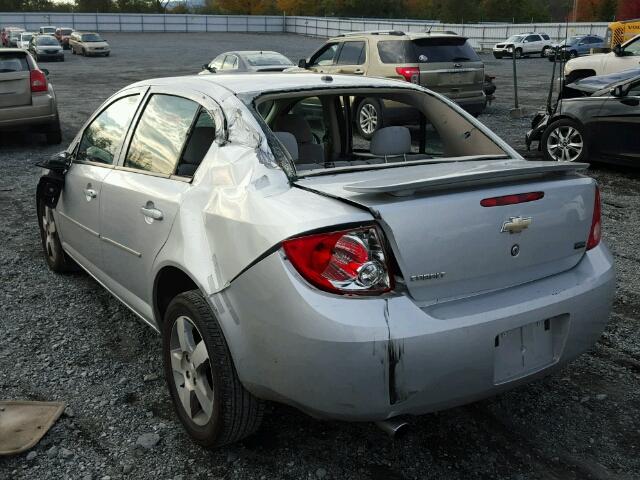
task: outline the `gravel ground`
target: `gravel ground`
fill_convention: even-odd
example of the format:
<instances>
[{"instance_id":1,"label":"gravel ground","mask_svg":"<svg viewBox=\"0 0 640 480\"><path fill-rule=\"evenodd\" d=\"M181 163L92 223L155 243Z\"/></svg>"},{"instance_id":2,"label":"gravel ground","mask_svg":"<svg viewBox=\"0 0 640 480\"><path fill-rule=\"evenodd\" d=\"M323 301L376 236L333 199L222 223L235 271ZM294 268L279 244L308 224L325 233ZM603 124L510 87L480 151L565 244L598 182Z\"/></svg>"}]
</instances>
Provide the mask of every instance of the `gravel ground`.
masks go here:
<instances>
[{"instance_id":1,"label":"gravel ground","mask_svg":"<svg viewBox=\"0 0 640 480\"><path fill-rule=\"evenodd\" d=\"M595 348L556 374L497 397L452 410L416 418L406 438L391 442L374 425L316 421L288 407L270 405L261 431L249 440L212 453L199 448L187 438L174 415L161 374L160 339L84 273L60 276L49 272L41 255L34 205L34 193L39 171L32 164L60 149L46 146L38 136L3 135L0 144L0 399L62 400L69 404L65 414L31 453L0 460L0 478L22 479L65 478L138 478L161 479L196 478L252 479L347 478L378 479L640 479L640 388L639 262L635 226L640 223L640 181L635 171L599 166L590 171L603 188L604 237L617 259L618 289L609 327ZM196 72L202 64L224 50L261 48L279 50L294 59L308 55L322 41L287 35L203 34L108 34L114 52L110 58L85 58L66 54L66 63L45 64L58 93L65 142L69 142L86 118L107 96L129 83L144 78ZM497 99L481 119L520 151L529 119L513 120L508 116L513 90L509 87L511 63L486 56L487 71L497 76ZM520 62L521 104L534 110L544 103L551 63L540 59L525 59Z\"/></svg>"}]
</instances>

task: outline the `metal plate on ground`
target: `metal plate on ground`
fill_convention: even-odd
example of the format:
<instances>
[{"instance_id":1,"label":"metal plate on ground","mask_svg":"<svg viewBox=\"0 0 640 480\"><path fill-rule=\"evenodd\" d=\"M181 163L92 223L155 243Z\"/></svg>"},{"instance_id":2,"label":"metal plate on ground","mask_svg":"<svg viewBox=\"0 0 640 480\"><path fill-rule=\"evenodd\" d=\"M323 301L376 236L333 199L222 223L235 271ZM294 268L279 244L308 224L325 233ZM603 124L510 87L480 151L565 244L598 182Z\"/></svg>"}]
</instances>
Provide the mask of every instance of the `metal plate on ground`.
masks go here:
<instances>
[{"instance_id":1,"label":"metal plate on ground","mask_svg":"<svg viewBox=\"0 0 640 480\"><path fill-rule=\"evenodd\" d=\"M65 403L59 402L15 401L0 401L0 455L14 455L25 451L33 447L47 432L62 413L65 407Z\"/></svg>"}]
</instances>

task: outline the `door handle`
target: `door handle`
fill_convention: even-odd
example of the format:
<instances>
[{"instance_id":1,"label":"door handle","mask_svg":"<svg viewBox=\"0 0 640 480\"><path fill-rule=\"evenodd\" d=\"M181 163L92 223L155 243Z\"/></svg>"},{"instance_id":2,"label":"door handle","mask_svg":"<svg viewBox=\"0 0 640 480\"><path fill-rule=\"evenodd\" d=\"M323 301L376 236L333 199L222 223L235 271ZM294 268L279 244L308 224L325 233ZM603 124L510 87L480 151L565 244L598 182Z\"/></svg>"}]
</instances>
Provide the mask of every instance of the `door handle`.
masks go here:
<instances>
[{"instance_id":1,"label":"door handle","mask_svg":"<svg viewBox=\"0 0 640 480\"><path fill-rule=\"evenodd\" d=\"M152 206L143 206L140 210L142 214L147 218L145 219L157 220L159 221L163 219L163 213L161 210L157 209Z\"/></svg>"},{"instance_id":2,"label":"door handle","mask_svg":"<svg viewBox=\"0 0 640 480\"><path fill-rule=\"evenodd\" d=\"M88 188L84 189L84 191L87 201L89 201L97 197L97 193L94 189Z\"/></svg>"},{"instance_id":3,"label":"door handle","mask_svg":"<svg viewBox=\"0 0 640 480\"><path fill-rule=\"evenodd\" d=\"M355 69L353 73L359 75L360 75L364 74L364 70L360 69Z\"/></svg>"}]
</instances>

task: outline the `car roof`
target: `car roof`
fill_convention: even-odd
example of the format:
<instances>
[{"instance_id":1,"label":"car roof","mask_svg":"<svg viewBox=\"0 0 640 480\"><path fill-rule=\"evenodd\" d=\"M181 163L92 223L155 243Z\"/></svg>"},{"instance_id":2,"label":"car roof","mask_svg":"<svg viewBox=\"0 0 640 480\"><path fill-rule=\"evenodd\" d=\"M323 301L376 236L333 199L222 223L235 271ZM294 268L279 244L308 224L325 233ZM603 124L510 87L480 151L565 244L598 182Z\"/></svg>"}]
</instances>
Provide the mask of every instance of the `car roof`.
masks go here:
<instances>
[{"instance_id":1,"label":"car roof","mask_svg":"<svg viewBox=\"0 0 640 480\"><path fill-rule=\"evenodd\" d=\"M271 73L263 74L258 73L254 74L200 75L160 78L141 81L127 87L142 86L161 86L182 85L201 90L206 90L207 86L213 84L226 89L236 95L260 92L286 92L300 90L349 88L403 88L409 90L420 89L416 85L403 81L371 77L362 77L350 75L332 75L309 73Z\"/></svg>"}]
</instances>

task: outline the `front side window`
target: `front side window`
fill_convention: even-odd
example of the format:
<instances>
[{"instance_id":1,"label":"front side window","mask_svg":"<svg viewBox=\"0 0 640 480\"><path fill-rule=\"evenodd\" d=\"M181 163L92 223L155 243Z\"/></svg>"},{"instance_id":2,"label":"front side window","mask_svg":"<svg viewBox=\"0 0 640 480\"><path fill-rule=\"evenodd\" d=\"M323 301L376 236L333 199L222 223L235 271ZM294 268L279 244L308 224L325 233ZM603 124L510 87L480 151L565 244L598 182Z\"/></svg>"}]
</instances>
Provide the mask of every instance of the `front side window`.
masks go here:
<instances>
[{"instance_id":1,"label":"front side window","mask_svg":"<svg viewBox=\"0 0 640 480\"><path fill-rule=\"evenodd\" d=\"M168 175L173 174L177 164L195 115L199 108L198 104L190 100L180 97L155 93L149 100L137 126L125 159L124 167Z\"/></svg>"},{"instance_id":2,"label":"front side window","mask_svg":"<svg viewBox=\"0 0 640 480\"><path fill-rule=\"evenodd\" d=\"M228 70L237 69L238 67L238 58L234 55L227 55L225 58L222 68L222 70Z\"/></svg>"},{"instance_id":3,"label":"front side window","mask_svg":"<svg viewBox=\"0 0 640 480\"><path fill-rule=\"evenodd\" d=\"M339 45L338 43L332 43L334 44L329 44L324 47L311 58L310 64L313 66L328 66L333 65L334 61Z\"/></svg>"},{"instance_id":4,"label":"front side window","mask_svg":"<svg viewBox=\"0 0 640 480\"><path fill-rule=\"evenodd\" d=\"M217 70L221 69L224 61L225 55L220 55L217 57L211 62L210 67L212 67L216 69Z\"/></svg>"},{"instance_id":5,"label":"front side window","mask_svg":"<svg viewBox=\"0 0 640 480\"><path fill-rule=\"evenodd\" d=\"M339 55L337 63L339 65L361 65L365 63L366 57L366 43L363 41L349 41L344 43Z\"/></svg>"},{"instance_id":6,"label":"front side window","mask_svg":"<svg viewBox=\"0 0 640 480\"><path fill-rule=\"evenodd\" d=\"M630 44L627 45L624 50L624 55L627 56L640 56L640 37L637 38L637 39Z\"/></svg>"},{"instance_id":7,"label":"front side window","mask_svg":"<svg viewBox=\"0 0 640 480\"><path fill-rule=\"evenodd\" d=\"M88 161L110 165L114 163L114 157L120 144L123 140L134 113L139 98L138 94L119 99L113 103L99 114L85 130L82 137L76 157L77 161Z\"/></svg>"}]
</instances>

